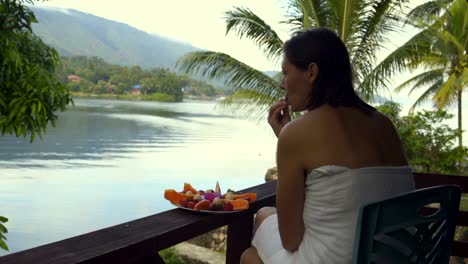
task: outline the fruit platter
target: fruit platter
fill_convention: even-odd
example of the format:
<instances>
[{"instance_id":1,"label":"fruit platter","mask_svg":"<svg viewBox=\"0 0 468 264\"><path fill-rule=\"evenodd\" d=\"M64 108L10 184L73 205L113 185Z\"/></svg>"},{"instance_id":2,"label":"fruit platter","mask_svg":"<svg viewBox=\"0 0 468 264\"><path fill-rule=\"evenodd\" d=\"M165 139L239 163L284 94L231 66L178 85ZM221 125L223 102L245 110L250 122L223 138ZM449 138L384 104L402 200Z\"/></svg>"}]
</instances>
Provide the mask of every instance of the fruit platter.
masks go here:
<instances>
[{"instance_id":1,"label":"fruit platter","mask_svg":"<svg viewBox=\"0 0 468 264\"><path fill-rule=\"evenodd\" d=\"M234 191L230 189L225 193L222 193L218 183L216 183L215 189L201 190L197 190L188 183L184 183L184 188L180 192L173 189L166 189L164 193L164 198L171 202L174 205L182 209L191 211L216 214L225 213L233 213L249 209L249 203L256 200L256 193L243 193Z\"/></svg>"}]
</instances>

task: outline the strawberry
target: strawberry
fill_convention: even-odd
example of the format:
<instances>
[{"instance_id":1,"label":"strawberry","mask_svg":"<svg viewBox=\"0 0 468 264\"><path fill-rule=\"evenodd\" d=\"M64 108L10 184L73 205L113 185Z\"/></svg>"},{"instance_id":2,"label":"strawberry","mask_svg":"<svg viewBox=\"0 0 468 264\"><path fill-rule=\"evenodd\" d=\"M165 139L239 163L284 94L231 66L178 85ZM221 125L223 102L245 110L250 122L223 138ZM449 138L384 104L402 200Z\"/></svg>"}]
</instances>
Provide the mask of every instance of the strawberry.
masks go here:
<instances>
[{"instance_id":1,"label":"strawberry","mask_svg":"<svg viewBox=\"0 0 468 264\"><path fill-rule=\"evenodd\" d=\"M232 204L230 202L226 202L228 203L225 203L224 207L224 211L233 211L233 209L234 209Z\"/></svg>"},{"instance_id":2,"label":"strawberry","mask_svg":"<svg viewBox=\"0 0 468 264\"><path fill-rule=\"evenodd\" d=\"M184 207L188 207L188 200L186 199L184 199L179 202L180 206Z\"/></svg>"},{"instance_id":3,"label":"strawberry","mask_svg":"<svg viewBox=\"0 0 468 264\"><path fill-rule=\"evenodd\" d=\"M187 207L191 209L194 209L195 205L195 202L191 201L192 202L188 202L188 206Z\"/></svg>"},{"instance_id":4,"label":"strawberry","mask_svg":"<svg viewBox=\"0 0 468 264\"><path fill-rule=\"evenodd\" d=\"M216 205L214 203L210 203L209 208L210 210L215 211L216 211Z\"/></svg>"}]
</instances>

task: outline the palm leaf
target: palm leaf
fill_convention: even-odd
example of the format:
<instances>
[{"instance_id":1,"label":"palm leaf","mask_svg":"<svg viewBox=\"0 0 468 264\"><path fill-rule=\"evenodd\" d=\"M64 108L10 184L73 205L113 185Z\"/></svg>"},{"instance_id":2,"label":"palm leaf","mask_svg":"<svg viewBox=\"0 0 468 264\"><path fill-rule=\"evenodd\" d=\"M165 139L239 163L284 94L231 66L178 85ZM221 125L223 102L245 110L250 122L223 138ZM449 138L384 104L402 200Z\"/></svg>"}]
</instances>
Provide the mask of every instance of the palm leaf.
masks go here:
<instances>
[{"instance_id":1,"label":"palm leaf","mask_svg":"<svg viewBox=\"0 0 468 264\"><path fill-rule=\"evenodd\" d=\"M443 68L438 68L440 69L436 69L424 72L415 76L414 76L398 86L395 89L396 92L400 92L404 89L410 86L411 86L411 84L415 83L412 87L412 88L408 94L410 94L416 89L423 87L428 84L433 83L434 83L439 80L443 79L445 69Z\"/></svg>"},{"instance_id":2,"label":"palm leaf","mask_svg":"<svg viewBox=\"0 0 468 264\"><path fill-rule=\"evenodd\" d=\"M280 22L286 24L291 27L291 32L312 28L321 27L325 27L333 30L335 27L333 23L335 19L332 19L334 16L332 11L329 6L328 1L320 0L290 0L288 3L288 7L286 16L286 20Z\"/></svg>"},{"instance_id":3,"label":"palm leaf","mask_svg":"<svg viewBox=\"0 0 468 264\"><path fill-rule=\"evenodd\" d=\"M267 96L251 90L239 89L231 95L227 97L218 104L217 108L222 111L232 110L241 117L246 118L253 118L259 120L261 120L258 115L265 114L270 105L279 99L273 97Z\"/></svg>"},{"instance_id":4,"label":"palm leaf","mask_svg":"<svg viewBox=\"0 0 468 264\"><path fill-rule=\"evenodd\" d=\"M446 68L446 70L450 68L450 64L449 57L447 54L441 54L439 51L435 50L429 50L431 51L427 51L426 55L422 55L418 60L413 60L409 62L407 62L406 67L409 70L414 70L419 68L422 67L426 69Z\"/></svg>"},{"instance_id":5,"label":"palm leaf","mask_svg":"<svg viewBox=\"0 0 468 264\"><path fill-rule=\"evenodd\" d=\"M326 11L327 7L323 4L327 1L313 0L297 0L293 2L295 2L302 12L303 22L303 29L308 29L314 27L327 27L327 21L329 18Z\"/></svg>"},{"instance_id":6,"label":"palm leaf","mask_svg":"<svg viewBox=\"0 0 468 264\"><path fill-rule=\"evenodd\" d=\"M447 26L449 30L456 38L460 40L459 42L465 47L465 50L468 50L468 11L467 13L468 7L468 2L465 0L456 0L450 8L449 10L450 16L448 20Z\"/></svg>"},{"instance_id":7,"label":"palm leaf","mask_svg":"<svg viewBox=\"0 0 468 264\"><path fill-rule=\"evenodd\" d=\"M456 96L458 89L456 85L455 85L457 78L456 74L451 74L447 80L440 88L436 93L433 98L438 108L440 109L446 106L449 101L450 101L451 97Z\"/></svg>"},{"instance_id":8,"label":"palm leaf","mask_svg":"<svg viewBox=\"0 0 468 264\"><path fill-rule=\"evenodd\" d=\"M247 8L236 7L231 11L227 11L225 14L225 20L227 24L226 33L227 35L232 29L241 38L246 37L252 40L263 50L266 55L267 59L277 62L280 57L281 57L283 42L272 28L268 24Z\"/></svg>"},{"instance_id":9,"label":"palm leaf","mask_svg":"<svg viewBox=\"0 0 468 264\"><path fill-rule=\"evenodd\" d=\"M437 91L443 83L443 80L439 80L431 86L422 94L420 96L415 102L409 110L410 113L413 113L417 106L418 106L428 100L429 100L431 94L433 94L437 92Z\"/></svg>"},{"instance_id":10,"label":"palm leaf","mask_svg":"<svg viewBox=\"0 0 468 264\"><path fill-rule=\"evenodd\" d=\"M429 1L418 6L413 9L407 14L407 18L406 22L409 23L417 22L427 24L433 24L436 20L440 18L442 11L446 10L448 6L454 0L432 0L434 1Z\"/></svg>"},{"instance_id":11,"label":"palm leaf","mask_svg":"<svg viewBox=\"0 0 468 264\"><path fill-rule=\"evenodd\" d=\"M368 94L376 94L377 89L383 89L387 88L390 77L406 68L408 64L417 65L423 61L425 57L431 50L430 42L427 41L430 35L428 30L424 30L414 36L404 44L391 53L383 60L367 75L358 88L358 92L364 92Z\"/></svg>"},{"instance_id":12,"label":"palm leaf","mask_svg":"<svg viewBox=\"0 0 468 264\"><path fill-rule=\"evenodd\" d=\"M457 80L457 85L462 88L462 91L467 88L468 88L468 67L464 67L460 77Z\"/></svg>"},{"instance_id":13,"label":"palm leaf","mask_svg":"<svg viewBox=\"0 0 468 264\"><path fill-rule=\"evenodd\" d=\"M339 36L343 42L347 43L349 38L353 31L352 29L355 28L355 24L362 18L362 14L365 10L365 4L367 4L367 1L359 0L328 0L331 9L335 11L336 27Z\"/></svg>"},{"instance_id":14,"label":"palm leaf","mask_svg":"<svg viewBox=\"0 0 468 264\"><path fill-rule=\"evenodd\" d=\"M375 54L377 50L382 48L384 44L389 41L384 37L386 33L396 30L395 21L397 21L397 17L393 13L395 8L393 0L384 0L382 1L376 2L367 7L366 16L359 20L357 26L357 31L354 35L356 40L348 44L348 48L350 49L351 60L356 69L360 69L356 73L358 81L364 79L364 76L368 75L375 63Z\"/></svg>"},{"instance_id":15,"label":"palm leaf","mask_svg":"<svg viewBox=\"0 0 468 264\"><path fill-rule=\"evenodd\" d=\"M279 84L274 80L265 74L223 53L221 53L206 51L208 52L192 52L180 58L175 66L183 72L215 79L222 80L227 85L235 89L243 89L253 91L255 91L264 96L278 98L284 93L280 89Z\"/></svg>"}]
</instances>

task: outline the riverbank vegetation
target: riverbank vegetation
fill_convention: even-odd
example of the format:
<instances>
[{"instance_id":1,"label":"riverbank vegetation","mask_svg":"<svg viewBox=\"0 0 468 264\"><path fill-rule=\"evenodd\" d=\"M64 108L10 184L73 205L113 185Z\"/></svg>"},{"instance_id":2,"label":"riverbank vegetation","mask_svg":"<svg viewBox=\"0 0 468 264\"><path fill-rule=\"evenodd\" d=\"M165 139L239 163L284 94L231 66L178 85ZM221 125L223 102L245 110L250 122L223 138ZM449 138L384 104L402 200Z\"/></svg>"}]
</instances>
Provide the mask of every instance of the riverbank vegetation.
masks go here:
<instances>
[{"instance_id":1,"label":"riverbank vegetation","mask_svg":"<svg viewBox=\"0 0 468 264\"><path fill-rule=\"evenodd\" d=\"M144 100L170 102L178 102L182 101L184 97L190 97L210 99L225 96L230 92L215 87L207 82L192 79L186 76L179 75L169 69L158 68L148 69L143 69L138 66L134 66L130 67L110 64L99 58L95 57L76 56L74 57L61 57L57 72L56 70L57 77L71 92L75 96L81 97L102 98L122 99L129 100Z\"/></svg>"}]
</instances>

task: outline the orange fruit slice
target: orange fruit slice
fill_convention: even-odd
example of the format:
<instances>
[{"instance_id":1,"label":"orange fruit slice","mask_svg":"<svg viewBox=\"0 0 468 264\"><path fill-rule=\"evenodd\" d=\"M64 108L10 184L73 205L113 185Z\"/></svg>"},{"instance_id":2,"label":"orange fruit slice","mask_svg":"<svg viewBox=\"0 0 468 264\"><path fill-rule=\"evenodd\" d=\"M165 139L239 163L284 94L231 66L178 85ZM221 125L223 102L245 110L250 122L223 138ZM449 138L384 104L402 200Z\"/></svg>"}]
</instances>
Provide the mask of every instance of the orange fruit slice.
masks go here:
<instances>
[{"instance_id":1,"label":"orange fruit slice","mask_svg":"<svg viewBox=\"0 0 468 264\"><path fill-rule=\"evenodd\" d=\"M193 196L195 195L189 195L180 193L173 189L166 189L164 193L164 198L168 200L172 203L175 204L179 204L180 201L186 199L193 199Z\"/></svg>"},{"instance_id":2,"label":"orange fruit slice","mask_svg":"<svg viewBox=\"0 0 468 264\"><path fill-rule=\"evenodd\" d=\"M246 194L233 195L233 199L235 200L240 199L249 199L250 203L251 202L255 201L257 196L256 193L244 193Z\"/></svg>"},{"instance_id":3,"label":"orange fruit slice","mask_svg":"<svg viewBox=\"0 0 468 264\"><path fill-rule=\"evenodd\" d=\"M209 206L211 202L208 200L203 200L201 201L196 204L195 203L194 210L209 210L210 208L210 206Z\"/></svg>"},{"instance_id":4,"label":"orange fruit slice","mask_svg":"<svg viewBox=\"0 0 468 264\"><path fill-rule=\"evenodd\" d=\"M232 204L233 208L234 211L243 210L245 210L249 208L249 202L247 200L241 199L238 199L234 200L229 200L228 202Z\"/></svg>"},{"instance_id":5,"label":"orange fruit slice","mask_svg":"<svg viewBox=\"0 0 468 264\"><path fill-rule=\"evenodd\" d=\"M197 194L197 190L188 183L184 183L184 186L183 193L187 193L185 192L190 191L194 194Z\"/></svg>"}]
</instances>

